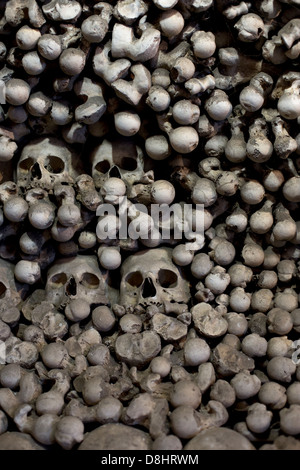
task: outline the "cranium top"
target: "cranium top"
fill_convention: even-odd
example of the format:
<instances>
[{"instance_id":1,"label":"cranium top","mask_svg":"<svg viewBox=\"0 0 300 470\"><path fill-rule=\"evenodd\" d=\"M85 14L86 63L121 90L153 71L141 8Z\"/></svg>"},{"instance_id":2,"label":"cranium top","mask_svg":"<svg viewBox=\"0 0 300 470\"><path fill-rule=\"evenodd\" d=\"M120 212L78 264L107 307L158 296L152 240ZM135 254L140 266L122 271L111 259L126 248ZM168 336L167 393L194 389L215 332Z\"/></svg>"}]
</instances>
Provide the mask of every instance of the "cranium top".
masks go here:
<instances>
[{"instance_id":1,"label":"cranium top","mask_svg":"<svg viewBox=\"0 0 300 470\"><path fill-rule=\"evenodd\" d=\"M47 190L52 190L55 183L74 183L76 178L82 171L83 166L78 155L67 147L65 142L51 136L49 137L43 137L32 141L24 147L19 161L17 166L16 175L16 181L19 187L26 190L33 188L41 188Z\"/></svg>"},{"instance_id":2,"label":"cranium top","mask_svg":"<svg viewBox=\"0 0 300 470\"><path fill-rule=\"evenodd\" d=\"M141 305L145 307L151 305L156 305L162 308L166 302L187 303L190 298L189 284L184 278L180 270L172 261L172 249L163 247L142 251L130 256L126 259L121 268L120 304L125 306L126 308Z\"/></svg>"}]
</instances>

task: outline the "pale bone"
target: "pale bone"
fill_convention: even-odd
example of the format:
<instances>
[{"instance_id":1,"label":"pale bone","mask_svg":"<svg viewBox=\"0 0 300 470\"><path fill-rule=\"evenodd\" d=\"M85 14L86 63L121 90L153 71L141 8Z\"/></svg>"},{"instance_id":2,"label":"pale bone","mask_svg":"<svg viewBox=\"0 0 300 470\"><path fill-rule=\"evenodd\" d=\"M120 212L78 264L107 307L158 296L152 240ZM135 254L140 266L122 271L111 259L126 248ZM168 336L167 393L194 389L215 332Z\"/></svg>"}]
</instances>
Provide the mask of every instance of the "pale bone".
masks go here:
<instances>
[{"instance_id":1,"label":"pale bone","mask_svg":"<svg viewBox=\"0 0 300 470\"><path fill-rule=\"evenodd\" d=\"M2 203L3 204L11 198L15 196L19 196L19 189L17 185L17 184L12 181L6 181L0 185L0 200Z\"/></svg>"},{"instance_id":2,"label":"pale bone","mask_svg":"<svg viewBox=\"0 0 300 470\"><path fill-rule=\"evenodd\" d=\"M15 27L19 25L25 18L28 15L30 23L34 27L39 28L45 23L45 19L40 8L35 0L11 0L6 3L5 14L5 18L6 22Z\"/></svg>"},{"instance_id":3,"label":"pale bone","mask_svg":"<svg viewBox=\"0 0 300 470\"><path fill-rule=\"evenodd\" d=\"M26 311L24 315L25 317L30 319L34 325L40 329L47 339L54 340L61 338L67 334L68 326L63 315L57 312L54 307L52 303L41 300L38 305L34 305L30 313ZM28 300L34 302L33 294ZM45 292L41 291L43 296L45 296Z\"/></svg>"},{"instance_id":4,"label":"pale bone","mask_svg":"<svg viewBox=\"0 0 300 470\"><path fill-rule=\"evenodd\" d=\"M7 302L12 305L17 306L21 301L23 296L22 293L22 285L17 282L14 277L14 265L11 263L0 258L0 284L1 298L1 302L5 300Z\"/></svg>"},{"instance_id":5,"label":"pale bone","mask_svg":"<svg viewBox=\"0 0 300 470\"><path fill-rule=\"evenodd\" d=\"M81 206L81 217L75 225L71 226L63 226L59 221L57 216L51 228L51 235L53 239L59 242L67 242L71 240L77 231L83 229L91 222L94 217L94 214L85 208L86 207Z\"/></svg>"},{"instance_id":6,"label":"pale bone","mask_svg":"<svg viewBox=\"0 0 300 470\"><path fill-rule=\"evenodd\" d=\"M89 367L80 374L74 381L74 386L76 391L83 394L83 400L89 405L96 405L100 400L100 393L98 398L93 392L93 388L98 389L101 394L101 388L104 396L110 396L122 400L127 400L126 395L131 393L133 386L130 376L129 376L127 367L123 362L122 367L114 361L110 354L107 362ZM81 406L75 400L70 403L70 406L66 407L66 414L79 417L88 422L95 419L95 408L88 408ZM115 380L111 383L110 383L112 376Z\"/></svg>"},{"instance_id":7,"label":"pale bone","mask_svg":"<svg viewBox=\"0 0 300 470\"><path fill-rule=\"evenodd\" d=\"M47 190L52 190L55 183L74 183L76 178L80 173L82 164L78 155L68 149L65 143L54 137L44 137L33 141L26 145L23 150L17 166L16 175L16 179L20 188L27 190L31 188L41 188Z\"/></svg>"},{"instance_id":8,"label":"pale bone","mask_svg":"<svg viewBox=\"0 0 300 470\"><path fill-rule=\"evenodd\" d=\"M74 89L76 95L83 99L84 103L78 106L75 110L75 121L89 125L98 122L106 110L106 105L105 101L103 97L103 93L101 85L90 79L85 76L83 79L75 84Z\"/></svg>"},{"instance_id":9,"label":"pale bone","mask_svg":"<svg viewBox=\"0 0 300 470\"><path fill-rule=\"evenodd\" d=\"M46 299L58 307L64 306L74 299L79 298L87 301L89 305L94 304L107 304L108 302L106 281L98 266L97 258L94 256L86 256L78 255L77 257L57 260L49 270L47 274L46 291Z\"/></svg>"},{"instance_id":10,"label":"pale bone","mask_svg":"<svg viewBox=\"0 0 300 470\"><path fill-rule=\"evenodd\" d=\"M114 27L112 33L112 38L111 53L113 58L120 58L127 57L133 61L144 62L153 58L156 54L158 50L160 42L161 33L150 25L146 27L139 39L135 38L134 33L132 28L118 23Z\"/></svg>"},{"instance_id":11,"label":"pale bone","mask_svg":"<svg viewBox=\"0 0 300 470\"><path fill-rule=\"evenodd\" d=\"M48 192L41 188L34 188L36 189L31 189L26 193L25 198L29 205L28 217L30 222L35 228L40 229L46 229L50 227L54 221L55 215L56 206L50 201L48 196ZM45 216L40 224L36 222L35 218L38 214L42 212L42 208L44 210Z\"/></svg>"},{"instance_id":12,"label":"pale bone","mask_svg":"<svg viewBox=\"0 0 300 470\"><path fill-rule=\"evenodd\" d=\"M206 429L219 427L224 425L227 421L229 417L227 410L221 402L213 400L209 400L206 406L201 405L199 412L195 410L189 405L175 408L170 417L171 427L174 433L179 437L184 439L188 439L195 436L200 432Z\"/></svg>"},{"instance_id":13,"label":"pale bone","mask_svg":"<svg viewBox=\"0 0 300 470\"><path fill-rule=\"evenodd\" d=\"M101 77L109 86L117 80L125 77L131 65L131 63L128 59L122 58L112 61L110 60L109 55L111 48L111 40L104 45L105 46L99 45L97 48L93 60L93 67L95 74Z\"/></svg>"},{"instance_id":14,"label":"pale bone","mask_svg":"<svg viewBox=\"0 0 300 470\"><path fill-rule=\"evenodd\" d=\"M229 47L225 48L220 48L218 53L220 65L212 71L216 82L216 87L225 90L229 89L241 83L247 82L255 75L261 71L262 65L262 60L253 59L238 52L236 48Z\"/></svg>"},{"instance_id":15,"label":"pale bone","mask_svg":"<svg viewBox=\"0 0 300 470\"><path fill-rule=\"evenodd\" d=\"M54 383L49 391L40 394L37 400L38 404L46 401L48 397L54 399L56 398L59 403L63 402L63 398L70 389L71 379L69 371L74 365L66 353L66 355L62 360L61 369L51 369L47 374L47 378L50 383ZM39 414L43 414L48 413L42 404L40 407Z\"/></svg>"},{"instance_id":16,"label":"pale bone","mask_svg":"<svg viewBox=\"0 0 300 470\"><path fill-rule=\"evenodd\" d=\"M277 35L275 35L269 40L267 40L263 47L263 56L266 60L270 61L275 64L279 64L283 63L288 59L297 59L300 53L299 45L298 41L300 37L300 18L293 18L278 31Z\"/></svg>"},{"instance_id":17,"label":"pale bone","mask_svg":"<svg viewBox=\"0 0 300 470\"><path fill-rule=\"evenodd\" d=\"M71 46L76 43L81 36L81 32L80 28L76 28L73 24L62 24L60 25L62 32L63 30L63 34L59 35L60 40L62 45L62 48L65 49Z\"/></svg>"},{"instance_id":18,"label":"pale bone","mask_svg":"<svg viewBox=\"0 0 300 470\"><path fill-rule=\"evenodd\" d=\"M67 143L72 144L76 143L83 144L86 142L87 138L87 134L88 130L86 125L77 122L73 122L73 123L64 128L62 132L63 137Z\"/></svg>"},{"instance_id":19,"label":"pale bone","mask_svg":"<svg viewBox=\"0 0 300 470\"><path fill-rule=\"evenodd\" d=\"M67 1L65 0L52 0L47 4L42 7L44 14L50 19L56 21L60 21L71 22L76 21L82 12L82 8L79 2L72 0Z\"/></svg>"},{"instance_id":20,"label":"pale bone","mask_svg":"<svg viewBox=\"0 0 300 470\"><path fill-rule=\"evenodd\" d=\"M183 277L177 266L172 261L172 249L168 248L158 248L140 252L128 257L121 267L120 304L127 308L139 305L146 307L151 305L155 305L164 310L164 304L167 302L184 303L188 303L190 297L189 286L187 281Z\"/></svg>"},{"instance_id":21,"label":"pale bone","mask_svg":"<svg viewBox=\"0 0 300 470\"><path fill-rule=\"evenodd\" d=\"M171 70L178 59L182 57L187 57L191 56L191 47L188 41L181 41L180 44L170 51L166 52L168 48L166 41L162 41L159 48L157 53L150 61L150 65L151 69L164 68L168 70Z\"/></svg>"},{"instance_id":22,"label":"pale bone","mask_svg":"<svg viewBox=\"0 0 300 470\"><path fill-rule=\"evenodd\" d=\"M128 25L130 25L135 22L138 18L147 13L149 6L142 0L119 0L115 6L113 14L117 20Z\"/></svg>"},{"instance_id":23,"label":"pale bone","mask_svg":"<svg viewBox=\"0 0 300 470\"><path fill-rule=\"evenodd\" d=\"M188 90L191 95L193 95L207 91L207 90L214 89L216 85L215 78L213 77L214 76L209 74L204 77L200 78L193 78L185 82L184 87Z\"/></svg>"},{"instance_id":24,"label":"pale bone","mask_svg":"<svg viewBox=\"0 0 300 470\"><path fill-rule=\"evenodd\" d=\"M275 18L280 14L282 10L282 6L280 2L277 0L264 0L261 2L259 1L255 3L257 3L257 7L260 12L262 16L270 20Z\"/></svg>"},{"instance_id":25,"label":"pale bone","mask_svg":"<svg viewBox=\"0 0 300 470\"><path fill-rule=\"evenodd\" d=\"M224 10L222 13L227 19L231 20L235 18L244 14L248 13L250 8L251 8L251 3L249 3L241 2L240 4L236 5L232 5Z\"/></svg>"},{"instance_id":26,"label":"pale bone","mask_svg":"<svg viewBox=\"0 0 300 470\"><path fill-rule=\"evenodd\" d=\"M58 183L54 185L53 192L60 207L66 206L68 212L68 216L66 221L64 214L60 215L59 210L60 210L58 207L57 219L60 224L64 226L74 226L80 224L81 222L80 204L75 200L75 191L73 187L68 185ZM69 216L72 211L71 217Z\"/></svg>"},{"instance_id":27,"label":"pale bone","mask_svg":"<svg viewBox=\"0 0 300 470\"><path fill-rule=\"evenodd\" d=\"M144 169L144 160L142 151L134 142L129 140L125 141L121 140L111 142L105 139L93 152L92 157L92 174L96 188L100 188L105 180L106 180L110 177L120 177L125 183L125 184L130 186L140 181L145 174Z\"/></svg>"},{"instance_id":28,"label":"pale bone","mask_svg":"<svg viewBox=\"0 0 300 470\"><path fill-rule=\"evenodd\" d=\"M255 41L260 37L264 30L265 25L262 19L257 15L253 13L249 13L242 16L239 20L233 27L238 30L238 38L245 42L251 42Z\"/></svg>"},{"instance_id":29,"label":"pale bone","mask_svg":"<svg viewBox=\"0 0 300 470\"><path fill-rule=\"evenodd\" d=\"M248 158L253 161L261 163L266 161L270 159L272 155L273 147L272 142L267 138L268 130L267 124L265 119L263 117L257 118L249 128L249 139L246 145L246 149Z\"/></svg>"},{"instance_id":30,"label":"pale bone","mask_svg":"<svg viewBox=\"0 0 300 470\"><path fill-rule=\"evenodd\" d=\"M182 9L182 13L185 19L189 19L190 17L194 17L195 13L200 13L205 11L209 9L212 5L213 4L213 0L189 0L184 2L180 2L180 6ZM158 2L162 3L162 1L161 0L157 0L157 4Z\"/></svg>"},{"instance_id":31,"label":"pale bone","mask_svg":"<svg viewBox=\"0 0 300 470\"><path fill-rule=\"evenodd\" d=\"M151 76L149 70L142 64L139 63L134 65L129 69L134 78L130 82L120 78L112 83L112 87L118 97L125 101L127 103L134 106L138 105L143 95L147 93L151 86Z\"/></svg>"},{"instance_id":32,"label":"pale bone","mask_svg":"<svg viewBox=\"0 0 300 470\"><path fill-rule=\"evenodd\" d=\"M281 75L277 81L275 86L271 94L272 99L279 99L284 93L288 92L291 87L293 86L294 82L296 82L300 80L300 72L292 71L291 72L283 73L285 74Z\"/></svg>"},{"instance_id":33,"label":"pale bone","mask_svg":"<svg viewBox=\"0 0 300 470\"><path fill-rule=\"evenodd\" d=\"M279 157L284 159L289 157L288 156L292 153L296 151L297 147L297 141L291 137L287 130L287 126L284 120L280 117L276 117L271 121L272 129L273 133L275 137L274 145L274 149L276 153Z\"/></svg>"},{"instance_id":34,"label":"pale bone","mask_svg":"<svg viewBox=\"0 0 300 470\"><path fill-rule=\"evenodd\" d=\"M31 249L34 245L36 252L26 253L21 252L20 256L22 260L26 260L38 263L38 264L42 270L46 268L53 263L56 257L56 250L51 238L49 231L46 230L42 232L43 231L34 231L26 232L22 235L26 237L26 239L29 243Z\"/></svg>"},{"instance_id":35,"label":"pale bone","mask_svg":"<svg viewBox=\"0 0 300 470\"><path fill-rule=\"evenodd\" d=\"M297 59L300 53L298 41L300 37L300 18L294 18L285 25L279 30L278 35L271 39L268 43L273 43L275 47L279 47L283 46L284 53L287 59Z\"/></svg>"},{"instance_id":36,"label":"pale bone","mask_svg":"<svg viewBox=\"0 0 300 470\"><path fill-rule=\"evenodd\" d=\"M167 400L164 398L159 398L147 392L134 397L134 398L126 409L123 416L123 423L131 425L140 425L146 427L149 431L150 436L155 439L157 437L161 434L167 432L167 416L169 412L169 406Z\"/></svg>"},{"instance_id":37,"label":"pale bone","mask_svg":"<svg viewBox=\"0 0 300 470\"><path fill-rule=\"evenodd\" d=\"M67 420L65 416L65 423L60 427L60 423L64 421L64 417L60 418L53 414L47 414L47 418L43 420L43 417L39 417L34 414L29 415L33 407L30 405L25 404L18 407L15 414L14 421L18 428L22 432L22 436L26 436L30 435L37 441L45 445L50 445L56 443L65 450L71 450L74 446L83 440L83 424L77 429L78 425L76 421L66 424Z\"/></svg>"},{"instance_id":38,"label":"pale bone","mask_svg":"<svg viewBox=\"0 0 300 470\"><path fill-rule=\"evenodd\" d=\"M96 190L93 178L89 175L85 174L80 174L82 175L78 176L75 182L75 187L77 191L76 197L88 210L92 211L96 211L97 207L101 204L102 200L101 196Z\"/></svg>"},{"instance_id":39,"label":"pale bone","mask_svg":"<svg viewBox=\"0 0 300 470\"><path fill-rule=\"evenodd\" d=\"M37 376L33 373L29 372L22 375L20 382L20 389L17 394L8 388L1 388L0 395L0 405L1 407L9 417L13 418L18 408L21 404L35 401L41 392L41 388Z\"/></svg>"}]
</instances>

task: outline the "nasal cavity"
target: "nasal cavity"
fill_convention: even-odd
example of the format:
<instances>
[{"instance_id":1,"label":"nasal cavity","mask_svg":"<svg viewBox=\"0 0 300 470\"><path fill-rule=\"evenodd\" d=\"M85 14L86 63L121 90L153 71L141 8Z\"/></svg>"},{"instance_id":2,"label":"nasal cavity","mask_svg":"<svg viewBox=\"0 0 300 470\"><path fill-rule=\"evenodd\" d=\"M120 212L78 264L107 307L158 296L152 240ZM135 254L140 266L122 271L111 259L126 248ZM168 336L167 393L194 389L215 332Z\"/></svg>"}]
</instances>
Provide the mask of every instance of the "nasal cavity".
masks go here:
<instances>
[{"instance_id":1,"label":"nasal cavity","mask_svg":"<svg viewBox=\"0 0 300 470\"><path fill-rule=\"evenodd\" d=\"M32 166L31 171L32 177L35 179L41 179L42 177L42 175L40 167L38 163L37 162Z\"/></svg>"},{"instance_id":2,"label":"nasal cavity","mask_svg":"<svg viewBox=\"0 0 300 470\"><path fill-rule=\"evenodd\" d=\"M77 288L75 279L72 277L68 283L66 287L66 294L69 296L75 296L77 293Z\"/></svg>"},{"instance_id":3,"label":"nasal cavity","mask_svg":"<svg viewBox=\"0 0 300 470\"><path fill-rule=\"evenodd\" d=\"M143 298L151 297L155 297L156 293L156 289L151 278L146 278L144 282L142 293Z\"/></svg>"},{"instance_id":4,"label":"nasal cavity","mask_svg":"<svg viewBox=\"0 0 300 470\"><path fill-rule=\"evenodd\" d=\"M111 177L120 178L121 180L121 175L119 170L117 166L113 166L110 170L109 172L109 176Z\"/></svg>"}]
</instances>

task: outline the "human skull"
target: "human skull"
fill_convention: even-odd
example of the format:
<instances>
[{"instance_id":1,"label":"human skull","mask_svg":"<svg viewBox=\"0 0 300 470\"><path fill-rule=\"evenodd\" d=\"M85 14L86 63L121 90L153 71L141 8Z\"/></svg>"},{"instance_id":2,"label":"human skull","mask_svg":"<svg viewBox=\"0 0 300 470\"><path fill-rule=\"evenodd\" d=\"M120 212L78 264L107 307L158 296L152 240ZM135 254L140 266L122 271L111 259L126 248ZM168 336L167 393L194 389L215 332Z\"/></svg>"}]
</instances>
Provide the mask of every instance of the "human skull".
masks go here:
<instances>
[{"instance_id":1,"label":"human skull","mask_svg":"<svg viewBox=\"0 0 300 470\"><path fill-rule=\"evenodd\" d=\"M184 278L178 267L172 261L172 248L157 248L136 253L128 257L121 267L120 304L126 308L140 305L144 307L155 305L164 310L165 302L187 303L190 298L189 284Z\"/></svg>"},{"instance_id":2,"label":"human skull","mask_svg":"<svg viewBox=\"0 0 300 470\"><path fill-rule=\"evenodd\" d=\"M131 185L140 181L144 175L144 160L142 151L132 140L122 140L122 139L112 142L105 139L94 151L92 155L92 174L96 188L100 188L105 180L111 177L117 177L122 179L126 185Z\"/></svg>"},{"instance_id":3,"label":"human skull","mask_svg":"<svg viewBox=\"0 0 300 470\"><path fill-rule=\"evenodd\" d=\"M76 257L57 260L48 271L46 285L46 300L52 303L58 308L64 308L72 299L81 299L86 301L89 305L96 304L108 304L107 287L104 277L99 268L96 256L89 256L77 255Z\"/></svg>"},{"instance_id":4,"label":"human skull","mask_svg":"<svg viewBox=\"0 0 300 470\"><path fill-rule=\"evenodd\" d=\"M37 188L41 188L48 191L53 189L54 184L59 183L74 183L76 178L82 171L82 165L80 161L79 156L67 148L66 143L54 137L43 137L30 142L24 148L17 166L16 175L17 184L23 189Z\"/></svg>"}]
</instances>

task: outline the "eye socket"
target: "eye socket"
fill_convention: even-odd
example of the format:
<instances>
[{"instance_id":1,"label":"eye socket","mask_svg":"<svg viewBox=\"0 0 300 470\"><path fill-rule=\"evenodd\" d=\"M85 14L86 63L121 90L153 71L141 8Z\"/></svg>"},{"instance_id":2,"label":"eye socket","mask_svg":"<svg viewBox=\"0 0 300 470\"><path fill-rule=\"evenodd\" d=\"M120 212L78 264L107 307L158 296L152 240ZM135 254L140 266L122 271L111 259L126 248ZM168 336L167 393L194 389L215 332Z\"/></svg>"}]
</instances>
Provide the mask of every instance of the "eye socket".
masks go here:
<instances>
[{"instance_id":1,"label":"eye socket","mask_svg":"<svg viewBox=\"0 0 300 470\"><path fill-rule=\"evenodd\" d=\"M172 288L176 287L178 279L178 277L176 273L170 270L166 269L160 269L158 276L158 280L161 286L165 288Z\"/></svg>"},{"instance_id":2,"label":"eye socket","mask_svg":"<svg viewBox=\"0 0 300 470\"><path fill-rule=\"evenodd\" d=\"M21 161L20 161L19 165L19 169L23 172L29 172L29 171L32 167L34 164L34 160L30 157L29 157L25 159Z\"/></svg>"},{"instance_id":3,"label":"eye socket","mask_svg":"<svg viewBox=\"0 0 300 470\"><path fill-rule=\"evenodd\" d=\"M2 297L3 299L7 290L6 286L1 282L0 283L0 300Z\"/></svg>"},{"instance_id":4,"label":"eye socket","mask_svg":"<svg viewBox=\"0 0 300 470\"><path fill-rule=\"evenodd\" d=\"M98 277L92 273L84 273L81 280L81 284L85 287L89 289L97 289L99 286L100 282Z\"/></svg>"},{"instance_id":5,"label":"eye socket","mask_svg":"<svg viewBox=\"0 0 300 470\"><path fill-rule=\"evenodd\" d=\"M97 172L105 174L106 173L110 170L110 166L111 166L108 160L104 160L102 161L97 163L97 166L96 164L95 169Z\"/></svg>"},{"instance_id":6,"label":"eye socket","mask_svg":"<svg viewBox=\"0 0 300 470\"><path fill-rule=\"evenodd\" d=\"M113 160L114 164L118 166L120 169L128 171L134 171L137 167L137 155L136 146L131 142L126 142L125 146L123 140L119 142L115 142L113 146Z\"/></svg>"},{"instance_id":7,"label":"eye socket","mask_svg":"<svg viewBox=\"0 0 300 470\"><path fill-rule=\"evenodd\" d=\"M61 287L66 283L68 279L66 274L64 273L59 273L54 275L53 275L50 280L51 283L55 285L56 288Z\"/></svg>"},{"instance_id":8,"label":"eye socket","mask_svg":"<svg viewBox=\"0 0 300 470\"><path fill-rule=\"evenodd\" d=\"M138 271L130 273L126 276L126 279L125 279L128 284L133 287L140 287L143 281L143 277L141 273Z\"/></svg>"},{"instance_id":9,"label":"eye socket","mask_svg":"<svg viewBox=\"0 0 300 470\"><path fill-rule=\"evenodd\" d=\"M133 171L137 168L137 162L134 158L130 157L122 157L119 162L118 165L122 170Z\"/></svg>"},{"instance_id":10,"label":"eye socket","mask_svg":"<svg viewBox=\"0 0 300 470\"><path fill-rule=\"evenodd\" d=\"M46 168L48 172L56 174L62 173L64 170L65 166L63 160L60 158L59 157L50 155L51 156L48 156L45 162L45 168Z\"/></svg>"}]
</instances>

